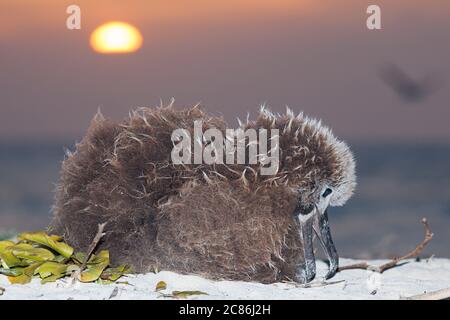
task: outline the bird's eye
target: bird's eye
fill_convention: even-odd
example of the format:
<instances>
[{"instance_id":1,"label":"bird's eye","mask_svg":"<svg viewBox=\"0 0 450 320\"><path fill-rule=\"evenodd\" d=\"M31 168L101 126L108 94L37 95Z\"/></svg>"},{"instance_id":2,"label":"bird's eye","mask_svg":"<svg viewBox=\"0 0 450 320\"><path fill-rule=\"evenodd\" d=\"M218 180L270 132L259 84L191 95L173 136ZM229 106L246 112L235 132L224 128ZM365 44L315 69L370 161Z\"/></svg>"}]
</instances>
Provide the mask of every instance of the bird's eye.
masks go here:
<instances>
[{"instance_id":1,"label":"bird's eye","mask_svg":"<svg viewBox=\"0 0 450 320\"><path fill-rule=\"evenodd\" d=\"M329 188L327 188L322 195L323 198L325 198L332 193L332 190Z\"/></svg>"}]
</instances>

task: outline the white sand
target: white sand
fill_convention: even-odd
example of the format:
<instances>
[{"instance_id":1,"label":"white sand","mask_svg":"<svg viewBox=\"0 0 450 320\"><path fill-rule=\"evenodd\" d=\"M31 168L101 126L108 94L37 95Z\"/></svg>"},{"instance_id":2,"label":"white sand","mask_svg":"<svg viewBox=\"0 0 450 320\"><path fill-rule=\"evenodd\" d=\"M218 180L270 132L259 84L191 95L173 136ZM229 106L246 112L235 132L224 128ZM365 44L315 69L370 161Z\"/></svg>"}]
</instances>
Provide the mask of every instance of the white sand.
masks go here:
<instances>
[{"instance_id":1,"label":"white sand","mask_svg":"<svg viewBox=\"0 0 450 320\"><path fill-rule=\"evenodd\" d=\"M116 295L111 299L169 299L161 296L160 292L155 292L155 286L160 281L166 281L167 289L162 292L168 294L175 290L197 290L207 292L208 296L192 296L187 299L401 299L428 292L450 287L450 259L440 259L434 258L420 262L410 261L406 264L379 274L363 270L349 270L338 273L330 282L342 281L338 283L319 287L305 288L297 287L293 284L281 283L266 285L255 283L232 281L212 281L197 276L181 275L171 272L164 272L126 277L119 280L129 282L129 284L116 284L106 285L78 283L70 287L64 279L54 283L41 285L39 279L35 279L28 285L11 285L5 276L0 276L0 284L5 290L0 299L109 299L113 291ZM318 278L312 282L313 286L321 282L327 268L325 262L318 262ZM341 259L341 265L358 262L357 260ZM383 260L370 262L379 265Z\"/></svg>"}]
</instances>

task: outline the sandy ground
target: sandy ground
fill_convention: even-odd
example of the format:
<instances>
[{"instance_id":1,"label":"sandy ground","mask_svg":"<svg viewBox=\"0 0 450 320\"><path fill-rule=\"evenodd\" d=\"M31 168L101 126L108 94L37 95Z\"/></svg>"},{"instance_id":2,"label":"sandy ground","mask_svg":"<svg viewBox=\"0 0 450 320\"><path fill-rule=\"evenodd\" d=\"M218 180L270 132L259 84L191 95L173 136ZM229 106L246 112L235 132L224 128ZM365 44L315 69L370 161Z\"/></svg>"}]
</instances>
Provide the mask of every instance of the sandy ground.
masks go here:
<instances>
[{"instance_id":1,"label":"sandy ground","mask_svg":"<svg viewBox=\"0 0 450 320\"><path fill-rule=\"evenodd\" d=\"M189 296L187 299L402 299L417 295L450 287L450 259L432 258L418 262L411 260L405 264L380 274L362 270L350 270L339 273L324 286L321 276L325 274L327 267L324 262L318 261L318 278L311 283L312 287L306 288L286 283L277 283L269 285L234 281L213 281L191 275L183 275L163 271L156 274L135 275L119 279L130 284L115 284L103 285L90 283L86 284L78 283L70 287L67 281L63 280L53 283L41 285L39 279L35 279L28 285L11 285L5 276L0 276L0 287L5 289L0 299L171 299L162 295L169 294L173 291L196 290L203 291L209 295ZM160 281L167 282L167 290L155 292L156 284ZM341 265L358 262L359 260L341 259ZM381 264L384 260L371 261L375 264Z\"/></svg>"}]
</instances>

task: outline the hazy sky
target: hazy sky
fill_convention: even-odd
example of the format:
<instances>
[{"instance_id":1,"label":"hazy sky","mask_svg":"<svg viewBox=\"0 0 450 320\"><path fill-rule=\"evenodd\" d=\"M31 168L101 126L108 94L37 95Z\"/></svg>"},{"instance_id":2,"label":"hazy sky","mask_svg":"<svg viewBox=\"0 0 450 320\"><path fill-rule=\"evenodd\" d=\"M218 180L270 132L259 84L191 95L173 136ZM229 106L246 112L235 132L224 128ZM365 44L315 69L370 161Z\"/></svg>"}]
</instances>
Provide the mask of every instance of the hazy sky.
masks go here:
<instances>
[{"instance_id":1,"label":"hazy sky","mask_svg":"<svg viewBox=\"0 0 450 320\"><path fill-rule=\"evenodd\" d=\"M87 0L0 0L0 140L23 139L75 139L81 136L98 107L107 115L120 120L134 107L155 105L174 97L179 107L200 102L209 110L222 115L234 126L236 116L255 115L259 105L265 102L276 111L283 111L288 104L292 109L322 118L341 137L356 140L389 141L450 141L450 81L445 82L441 89L419 103L411 104L402 101L378 76L380 66L386 63L395 63L413 77L419 79L429 74L437 73L450 79L450 2L446 0L339 0L129 0L125 1ZM119 20L131 23L140 29L144 38L144 45L138 53L123 55L101 55L93 52L89 45L89 36L95 27L110 20ZM382 30L372 32L366 28L366 9L369 4L378 4L382 10ZM66 7L71 4L80 5L82 12L82 30L66 30Z\"/></svg>"}]
</instances>

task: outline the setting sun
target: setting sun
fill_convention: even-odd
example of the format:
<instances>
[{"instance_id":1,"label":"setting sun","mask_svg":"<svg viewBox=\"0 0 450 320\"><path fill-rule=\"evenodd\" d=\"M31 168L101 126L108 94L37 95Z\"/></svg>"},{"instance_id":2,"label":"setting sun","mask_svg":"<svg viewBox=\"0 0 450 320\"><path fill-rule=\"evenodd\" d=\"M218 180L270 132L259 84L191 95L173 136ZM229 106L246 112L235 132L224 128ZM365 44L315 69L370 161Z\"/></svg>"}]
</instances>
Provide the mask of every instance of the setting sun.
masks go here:
<instances>
[{"instance_id":1,"label":"setting sun","mask_svg":"<svg viewBox=\"0 0 450 320\"><path fill-rule=\"evenodd\" d=\"M122 22L109 22L96 28L91 35L90 42L93 49L97 52L106 54L113 53L128 53L137 51L142 45L143 39L139 30L132 25Z\"/></svg>"}]
</instances>

